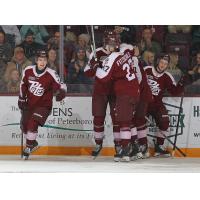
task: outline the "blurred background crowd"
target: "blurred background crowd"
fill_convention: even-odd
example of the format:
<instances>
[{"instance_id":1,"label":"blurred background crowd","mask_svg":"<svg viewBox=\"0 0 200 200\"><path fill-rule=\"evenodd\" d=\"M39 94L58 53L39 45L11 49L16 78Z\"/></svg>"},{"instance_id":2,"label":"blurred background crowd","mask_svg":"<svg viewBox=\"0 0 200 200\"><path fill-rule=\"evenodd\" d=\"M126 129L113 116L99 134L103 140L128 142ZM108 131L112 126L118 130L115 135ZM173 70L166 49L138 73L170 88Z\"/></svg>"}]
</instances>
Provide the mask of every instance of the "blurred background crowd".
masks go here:
<instances>
[{"instance_id":1,"label":"blurred background crowd","mask_svg":"<svg viewBox=\"0 0 200 200\"><path fill-rule=\"evenodd\" d=\"M84 74L84 70L91 52L91 41L90 26L84 25L64 25L62 35L60 32L60 27L53 25L0 25L0 94L18 93L23 70L26 66L34 64L37 50L46 48L48 51L48 63L49 67L56 70L59 74L62 73L63 81L67 84L69 93L80 94L91 94L93 86L93 79L87 78ZM170 64L168 70L174 77L177 82L180 78L182 71L186 71L190 73L200 72L200 26L186 25L134 25L104 26L95 25L94 30L96 47L102 46L102 42L104 31L112 28L120 34L122 42L126 42L138 47L140 52L139 59L143 66L154 65L154 59L159 53L164 52L170 54ZM200 81L196 81L191 85L186 88L186 94L195 96L200 94ZM60 51L60 40L61 36L63 40L62 51ZM63 52L63 62L59 62L60 60L60 52Z\"/></svg>"}]
</instances>

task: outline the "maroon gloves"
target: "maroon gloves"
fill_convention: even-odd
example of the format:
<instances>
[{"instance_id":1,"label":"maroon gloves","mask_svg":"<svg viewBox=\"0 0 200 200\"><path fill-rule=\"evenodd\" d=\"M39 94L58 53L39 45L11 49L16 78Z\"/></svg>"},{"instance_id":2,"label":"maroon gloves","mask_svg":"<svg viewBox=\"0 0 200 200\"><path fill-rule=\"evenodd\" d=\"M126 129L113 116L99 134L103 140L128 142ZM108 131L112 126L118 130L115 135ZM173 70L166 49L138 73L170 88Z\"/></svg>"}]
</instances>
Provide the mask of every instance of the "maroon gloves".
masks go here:
<instances>
[{"instance_id":1,"label":"maroon gloves","mask_svg":"<svg viewBox=\"0 0 200 200\"><path fill-rule=\"evenodd\" d=\"M20 110L26 110L28 106L27 101L25 98L19 97L18 100L18 106Z\"/></svg>"}]
</instances>

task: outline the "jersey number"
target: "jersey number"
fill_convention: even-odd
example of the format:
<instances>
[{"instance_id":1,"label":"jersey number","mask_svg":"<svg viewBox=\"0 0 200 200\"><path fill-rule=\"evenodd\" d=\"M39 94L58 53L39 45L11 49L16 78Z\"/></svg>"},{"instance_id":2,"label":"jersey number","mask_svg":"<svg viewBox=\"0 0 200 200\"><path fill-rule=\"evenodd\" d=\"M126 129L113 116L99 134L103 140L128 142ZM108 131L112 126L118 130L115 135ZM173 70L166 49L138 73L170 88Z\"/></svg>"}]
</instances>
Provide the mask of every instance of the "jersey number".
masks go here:
<instances>
[{"instance_id":1,"label":"jersey number","mask_svg":"<svg viewBox=\"0 0 200 200\"><path fill-rule=\"evenodd\" d=\"M128 65L126 62L123 66L123 70L126 70L127 74L126 75L127 80L128 78L128 81L130 81L134 79L135 79L135 74L131 73L130 72L130 68L133 64L131 59L128 60Z\"/></svg>"},{"instance_id":2,"label":"jersey number","mask_svg":"<svg viewBox=\"0 0 200 200\"><path fill-rule=\"evenodd\" d=\"M103 66L103 69L106 73L108 71L110 67L108 66Z\"/></svg>"}]
</instances>

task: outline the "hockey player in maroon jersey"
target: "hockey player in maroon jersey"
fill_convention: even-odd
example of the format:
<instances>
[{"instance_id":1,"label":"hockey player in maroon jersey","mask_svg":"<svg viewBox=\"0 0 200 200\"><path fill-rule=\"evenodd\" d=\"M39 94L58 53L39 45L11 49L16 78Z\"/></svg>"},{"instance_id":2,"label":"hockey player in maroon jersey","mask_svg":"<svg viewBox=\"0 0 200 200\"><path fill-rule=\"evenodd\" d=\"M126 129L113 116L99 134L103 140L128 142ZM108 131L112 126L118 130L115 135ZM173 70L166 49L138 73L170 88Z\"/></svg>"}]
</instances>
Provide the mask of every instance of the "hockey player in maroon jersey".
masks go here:
<instances>
[{"instance_id":1,"label":"hockey player in maroon jersey","mask_svg":"<svg viewBox=\"0 0 200 200\"><path fill-rule=\"evenodd\" d=\"M52 105L53 93L56 92L56 101L60 101L65 98L66 86L67 85L61 84L58 74L47 66L47 54L45 50L41 50L37 52L36 65L26 67L23 73L22 80L20 86L20 93L18 101L18 105L22 112L21 127L22 131L25 135L26 139L26 146L23 153L25 159L28 159L29 155L38 148L38 143L36 140L38 132L38 127L43 126L47 118L51 114Z\"/></svg>"},{"instance_id":2,"label":"hockey player in maroon jersey","mask_svg":"<svg viewBox=\"0 0 200 200\"><path fill-rule=\"evenodd\" d=\"M138 124L138 121L140 121L140 118L143 117L143 113L145 112L144 106L149 102L152 102L153 99L151 91L147 81L147 77L142 65L141 64L137 57L139 56L139 50L137 46L133 46L129 44L124 43L120 45L120 48L127 48L132 51L134 51L134 55L132 58L134 64L133 64L139 84L140 92L139 102L137 104L136 108L136 112L134 113L131 125L131 138L132 150L130 154L130 156L131 160L135 160L139 158L148 157L148 146L146 146L146 142L147 138L143 138L139 130L138 132L137 127L140 131Z\"/></svg>"},{"instance_id":3,"label":"hockey player in maroon jersey","mask_svg":"<svg viewBox=\"0 0 200 200\"><path fill-rule=\"evenodd\" d=\"M122 147L119 153L115 155L116 161L117 161L119 157L121 161L130 161L130 157L131 143L130 145L131 139L131 123L133 115L133 112L135 112L136 105L138 101L140 93L139 90L139 85L138 80L134 71L134 64L132 58L134 55L134 51L126 47L120 47L120 52L114 52L105 59L102 64L102 68L98 68L96 75L102 83L106 83L108 81L113 80L114 84L113 86L116 97L115 116L116 120L120 126L120 133L121 145Z\"/></svg>"},{"instance_id":4,"label":"hockey player in maroon jersey","mask_svg":"<svg viewBox=\"0 0 200 200\"><path fill-rule=\"evenodd\" d=\"M157 58L155 66L148 66L144 68L147 75L148 83L150 87L153 97L153 102L144 105L144 109L146 109L145 113L148 115L152 115L159 129L156 136L155 149L155 156L166 156L166 157L170 156L170 152L167 151L164 147L164 141L169 125L169 117L166 109L162 101L164 92L168 91L171 95L178 95L182 93L184 89L185 82L186 80L184 76L183 76L177 84L176 83L173 77L170 73L166 71L170 61L170 56L166 54L162 54L164 55L161 55ZM142 138L145 142L147 146L147 131L145 114L137 124L141 127L137 134L141 134Z\"/></svg>"},{"instance_id":5,"label":"hockey player in maroon jersey","mask_svg":"<svg viewBox=\"0 0 200 200\"><path fill-rule=\"evenodd\" d=\"M149 154L147 142L147 138L145 138L143 137L143 133L140 131L142 127L141 125L140 127L140 123L141 117L142 119L145 114L145 106L153 101L153 98L150 87L149 86L147 80L147 76L142 65L140 64L138 64L141 74L141 82L139 78L140 88L140 99L138 104L137 105L136 111L133 119L134 121L132 122L136 125L136 129L131 129L133 135L134 131L138 132L137 133L138 145L138 151L136 155L133 155L132 159L134 160L135 158L134 156L138 156L137 157L136 159L141 158L145 158L149 157ZM136 150L137 148L137 144L132 143L134 144L132 145L136 145ZM135 136L133 136L132 141L134 137Z\"/></svg>"},{"instance_id":6,"label":"hockey player in maroon jersey","mask_svg":"<svg viewBox=\"0 0 200 200\"><path fill-rule=\"evenodd\" d=\"M92 152L92 156L96 156L98 155L102 148L104 135L104 124L106 113L107 106L109 103L110 109L110 114L112 119L113 127L114 140L116 152L119 148L119 127L114 118L115 118L114 114L115 100L116 100L115 95L113 89L113 81L111 80L105 83L100 82L98 78L96 76L96 71L98 67L102 68L102 64L105 59L114 51L119 48L120 40L119 41L119 36L114 32L110 30L106 30L104 34L103 42L104 46L97 49L96 50L96 59L93 52L90 56L90 58L88 64L85 68L84 71L87 76L91 77L95 77L94 87L93 91L92 100L92 110L94 129L94 136L96 145L93 151Z\"/></svg>"}]
</instances>

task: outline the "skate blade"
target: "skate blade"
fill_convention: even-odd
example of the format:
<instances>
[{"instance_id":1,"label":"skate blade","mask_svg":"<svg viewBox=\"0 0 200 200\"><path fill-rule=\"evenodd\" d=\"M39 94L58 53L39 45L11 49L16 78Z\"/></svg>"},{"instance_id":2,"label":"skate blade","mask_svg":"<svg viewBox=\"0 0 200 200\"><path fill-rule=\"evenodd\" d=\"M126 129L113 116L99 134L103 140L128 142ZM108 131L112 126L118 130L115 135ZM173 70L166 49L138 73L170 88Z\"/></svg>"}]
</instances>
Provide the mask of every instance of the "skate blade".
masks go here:
<instances>
[{"instance_id":1,"label":"skate blade","mask_svg":"<svg viewBox=\"0 0 200 200\"><path fill-rule=\"evenodd\" d=\"M133 156L129 159L132 161L134 161L138 160L137 156Z\"/></svg>"},{"instance_id":2,"label":"skate blade","mask_svg":"<svg viewBox=\"0 0 200 200\"><path fill-rule=\"evenodd\" d=\"M149 153L148 155L143 155L142 159L146 159L150 158L150 157Z\"/></svg>"},{"instance_id":3,"label":"skate blade","mask_svg":"<svg viewBox=\"0 0 200 200\"><path fill-rule=\"evenodd\" d=\"M121 158L120 161L123 162L130 162L130 157L129 156L125 156Z\"/></svg>"},{"instance_id":4,"label":"skate blade","mask_svg":"<svg viewBox=\"0 0 200 200\"><path fill-rule=\"evenodd\" d=\"M95 160L96 159L98 155L97 156L93 156L93 160Z\"/></svg>"},{"instance_id":5,"label":"skate blade","mask_svg":"<svg viewBox=\"0 0 200 200\"><path fill-rule=\"evenodd\" d=\"M120 162L120 159L122 159L118 157L114 157L114 161L116 162Z\"/></svg>"},{"instance_id":6,"label":"skate blade","mask_svg":"<svg viewBox=\"0 0 200 200\"><path fill-rule=\"evenodd\" d=\"M94 154L92 153L93 160L94 160L99 156L99 152L98 154Z\"/></svg>"},{"instance_id":7,"label":"skate blade","mask_svg":"<svg viewBox=\"0 0 200 200\"><path fill-rule=\"evenodd\" d=\"M139 159L143 159L143 154L141 152L136 154L138 155L136 156L138 160Z\"/></svg>"},{"instance_id":8,"label":"skate blade","mask_svg":"<svg viewBox=\"0 0 200 200\"><path fill-rule=\"evenodd\" d=\"M171 157L171 154L154 154L154 157L159 158L167 158Z\"/></svg>"},{"instance_id":9,"label":"skate blade","mask_svg":"<svg viewBox=\"0 0 200 200\"><path fill-rule=\"evenodd\" d=\"M97 152L92 152L92 154L91 154L93 158L94 161L100 154L102 149L100 151L96 153Z\"/></svg>"}]
</instances>

